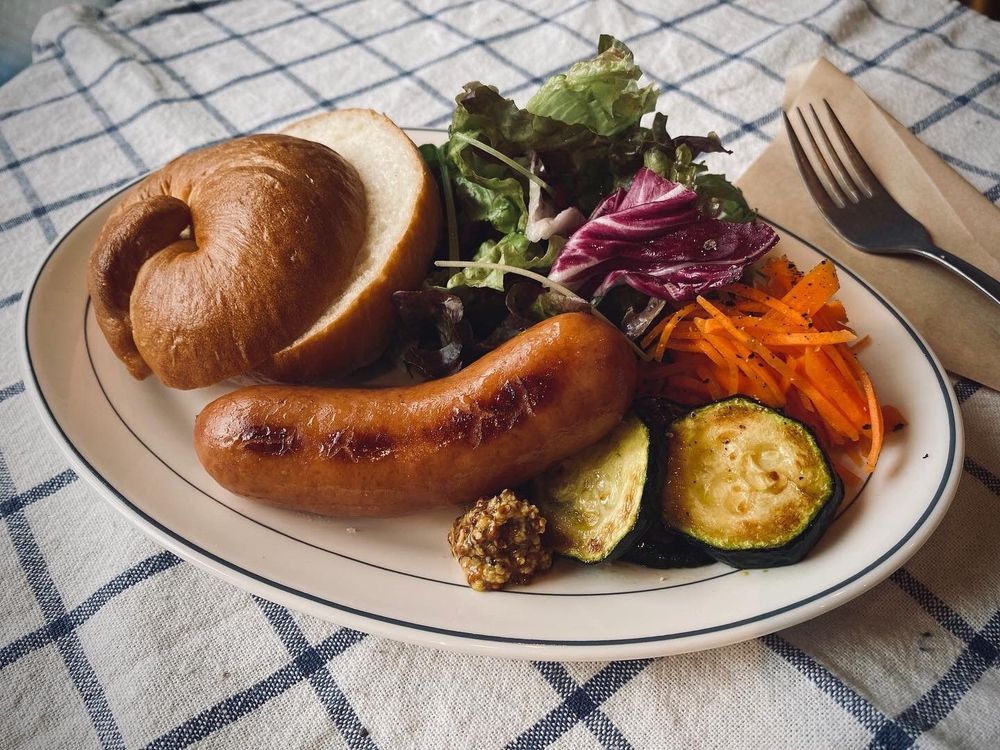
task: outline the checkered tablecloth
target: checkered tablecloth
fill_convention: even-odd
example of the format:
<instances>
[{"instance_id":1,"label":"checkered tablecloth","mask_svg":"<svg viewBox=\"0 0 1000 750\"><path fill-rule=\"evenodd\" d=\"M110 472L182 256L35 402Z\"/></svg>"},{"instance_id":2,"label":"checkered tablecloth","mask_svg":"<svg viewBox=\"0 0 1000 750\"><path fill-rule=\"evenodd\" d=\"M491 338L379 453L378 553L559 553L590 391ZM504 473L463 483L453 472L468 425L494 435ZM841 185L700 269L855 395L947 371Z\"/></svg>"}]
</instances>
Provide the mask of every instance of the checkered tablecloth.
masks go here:
<instances>
[{"instance_id":1,"label":"checkered tablecloth","mask_svg":"<svg viewBox=\"0 0 1000 750\"><path fill-rule=\"evenodd\" d=\"M400 124L444 126L462 83L479 78L522 100L544 78L592 52L600 31L625 39L662 93L660 103L676 131L717 131L734 152L724 166L735 177L776 133L784 72L822 54L846 72L994 202L1000 201L1000 26L955 3L842 0L629 2L516 0L187 2L127 0L103 12L70 5L45 16L34 36L34 65L0 89L0 711L0 748L63 748L152 746L434 748L901 747L998 748L1000 738L1000 395L962 379L956 382L969 440L964 476L951 511L925 548L886 582L853 602L806 624L740 645L681 657L614 663L511 662L436 652L338 628L249 596L159 549L79 481L40 424L24 388L16 354L18 306L28 276L51 242L109 193L181 152L242 133L271 130L307 114L332 107L361 106L383 110Z\"/></svg>"}]
</instances>

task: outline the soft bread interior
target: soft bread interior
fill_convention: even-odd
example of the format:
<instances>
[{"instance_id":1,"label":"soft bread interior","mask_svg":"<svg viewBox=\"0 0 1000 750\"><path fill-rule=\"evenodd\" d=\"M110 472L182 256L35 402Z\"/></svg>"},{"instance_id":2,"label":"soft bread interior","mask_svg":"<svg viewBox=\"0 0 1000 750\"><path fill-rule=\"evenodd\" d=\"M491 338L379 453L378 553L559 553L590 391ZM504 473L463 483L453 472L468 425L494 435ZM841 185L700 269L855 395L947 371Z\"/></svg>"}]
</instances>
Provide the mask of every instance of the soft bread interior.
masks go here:
<instances>
[{"instance_id":1,"label":"soft bread interior","mask_svg":"<svg viewBox=\"0 0 1000 750\"><path fill-rule=\"evenodd\" d=\"M367 203L368 226L366 238L357 255L346 287L322 317L288 348L293 348L321 333L348 311L357 298L380 276L410 225L424 178L423 166L412 142L398 127L385 117L369 110L340 110L311 118L294 124L282 131L286 134L323 144L337 152L357 169L365 188Z\"/></svg>"}]
</instances>

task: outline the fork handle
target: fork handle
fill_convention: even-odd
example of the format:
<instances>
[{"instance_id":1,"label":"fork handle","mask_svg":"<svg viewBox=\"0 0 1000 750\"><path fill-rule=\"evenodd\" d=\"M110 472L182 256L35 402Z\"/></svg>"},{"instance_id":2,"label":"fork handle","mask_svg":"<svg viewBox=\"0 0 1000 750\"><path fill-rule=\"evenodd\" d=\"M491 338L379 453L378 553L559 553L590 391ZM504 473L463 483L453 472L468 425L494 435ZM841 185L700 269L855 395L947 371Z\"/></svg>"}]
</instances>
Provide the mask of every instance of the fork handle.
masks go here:
<instances>
[{"instance_id":1,"label":"fork handle","mask_svg":"<svg viewBox=\"0 0 1000 750\"><path fill-rule=\"evenodd\" d=\"M947 268L974 286L998 305L1000 305L1000 282L983 271L958 257L928 242L925 246L913 247L914 251L920 255L934 261Z\"/></svg>"}]
</instances>

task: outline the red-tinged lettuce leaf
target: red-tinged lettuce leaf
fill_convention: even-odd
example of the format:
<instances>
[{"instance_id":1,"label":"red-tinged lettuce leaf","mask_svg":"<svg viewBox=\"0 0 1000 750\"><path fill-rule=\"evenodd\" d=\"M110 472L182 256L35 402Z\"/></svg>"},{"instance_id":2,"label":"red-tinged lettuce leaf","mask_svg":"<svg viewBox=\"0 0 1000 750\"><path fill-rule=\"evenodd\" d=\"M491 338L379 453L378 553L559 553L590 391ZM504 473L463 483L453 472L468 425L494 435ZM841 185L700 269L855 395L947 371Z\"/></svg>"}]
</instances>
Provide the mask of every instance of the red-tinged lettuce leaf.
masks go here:
<instances>
[{"instance_id":1,"label":"red-tinged lettuce leaf","mask_svg":"<svg viewBox=\"0 0 1000 750\"><path fill-rule=\"evenodd\" d=\"M464 306L460 298L441 289L432 288L416 291L396 291L392 296L400 320L399 337L402 342L402 359L408 371L430 378L436 378L455 373L461 368L464 343L470 336L468 323L463 322Z\"/></svg>"},{"instance_id":2,"label":"red-tinged lettuce leaf","mask_svg":"<svg viewBox=\"0 0 1000 750\"><path fill-rule=\"evenodd\" d=\"M601 297L613 287L625 283L646 295L679 304L711 289L737 280L749 265L768 251L778 239L772 228L762 223L734 223L707 217L698 210L698 194L643 167L639 171L628 191L618 190L598 205L589 221L572 235L552 267L548 277L582 294Z\"/></svg>"},{"instance_id":3,"label":"red-tinged lettuce leaf","mask_svg":"<svg viewBox=\"0 0 1000 750\"><path fill-rule=\"evenodd\" d=\"M518 281L501 291L485 287L462 287L449 291L435 286L415 291L397 291L392 296L400 322L396 335L395 349L409 372L432 380L453 374L491 350L542 320L565 312L590 310L589 303L547 290L534 281Z\"/></svg>"}]
</instances>

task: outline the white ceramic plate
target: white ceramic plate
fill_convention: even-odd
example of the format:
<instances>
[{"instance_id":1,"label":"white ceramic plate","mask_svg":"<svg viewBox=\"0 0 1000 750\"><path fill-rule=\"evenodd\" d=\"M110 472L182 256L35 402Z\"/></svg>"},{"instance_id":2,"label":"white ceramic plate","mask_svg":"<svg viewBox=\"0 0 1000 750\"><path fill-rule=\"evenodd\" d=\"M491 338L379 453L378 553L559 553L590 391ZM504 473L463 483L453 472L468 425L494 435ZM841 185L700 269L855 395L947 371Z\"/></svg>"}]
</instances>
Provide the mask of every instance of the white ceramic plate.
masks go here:
<instances>
[{"instance_id":1,"label":"white ceramic plate","mask_svg":"<svg viewBox=\"0 0 1000 750\"><path fill-rule=\"evenodd\" d=\"M22 353L26 384L49 430L80 475L139 528L176 554L257 595L337 623L403 641L468 652L518 658L565 660L638 658L712 648L772 632L816 616L866 591L905 563L941 521L962 473L963 435L954 394L938 360L908 323L870 287L843 268L841 295L856 328L874 340L863 356L884 401L899 407L910 425L889 440L878 468L859 497L848 504L810 557L797 565L769 570L738 571L719 565L688 570L657 571L623 563L586 567L563 560L529 587L485 594L468 590L446 544L446 532L457 511L449 510L390 520L331 520L262 506L224 491L200 468L191 441L194 416L206 402L230 389L224 385L186 393L163 388L155 378L135 382L112 354L89 310L84 274L91 244L118 196L111 197L54 244L31 283L23 304ZM822 255L785 233L780 248L803 267L811 267ZM412 132L416 142L440 140L438 132Z\"/></svg>"}]
</instances>

